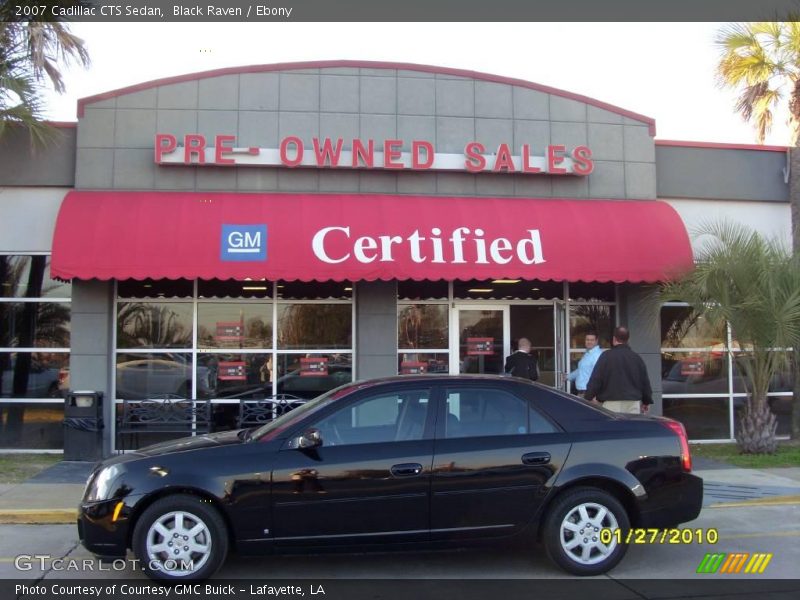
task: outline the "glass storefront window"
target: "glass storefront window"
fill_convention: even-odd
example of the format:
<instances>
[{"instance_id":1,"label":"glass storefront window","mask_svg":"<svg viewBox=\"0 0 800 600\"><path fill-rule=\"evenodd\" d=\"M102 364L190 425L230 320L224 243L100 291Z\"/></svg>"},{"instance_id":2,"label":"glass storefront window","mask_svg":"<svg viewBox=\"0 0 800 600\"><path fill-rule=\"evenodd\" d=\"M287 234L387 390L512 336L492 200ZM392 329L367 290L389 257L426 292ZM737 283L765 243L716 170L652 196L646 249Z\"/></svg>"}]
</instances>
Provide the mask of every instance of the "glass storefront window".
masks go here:
<instances>
[{"instance_id":1,"label":"glass storefront window","mask_svg":"<svg viewBox=\"0 0 800 600\"><path fill-rule=\"evenodd\" d=\"M53 302L1 302L0 307L0 347L18 347L65 348L70 346L70 331L71 315L69 303Z\"/></svg>"},{"instance_id":2,"label":"glass storefront window","mask_svg":"<svg viewBox=\"0 0 800 600\"><path fill-rule=\"evenodd\" d=\"M69 352L18 352L0 352L0 398L63 398L69 386Z\"/></svg>"},{"instance_id":3,"label":"glass storefront window","mask_svg":"<svg viewBox=\"0 0 800 600\"><path fill-rule=\"evenodd\" d=\"M117 410L121 410L120 400L197 398L211 401L213 430L222 431L238 427L241 400L258 400L283 395L306 400L352 380L352 338L353 320L352 285L346 282L288 282L200 280L195 281L127 281L118 283L116 366L115 371ZM117 437L117 448L130 449L165 438L161 433Z\"/></svg>"},{"instance_id":4,"label":"glass storefront window","mask_svg":"<svg viewBox=\"0 0 800 600\"><path fill-rule=\"evenodd\" d=\"M444 349L448 347L448 306L444 304L415 304L411 305L398 305L398 349Z\"/></svg>"},{"instance_id":5,"label":"glass storefront window","mask_svg":"<svg viewBox=\"0 0 800 600\"><path fill-rule=\"evenodd\" d=\"M217 303L206 302L198 304L198 329L197 338L198 348L258 348L269 349L272 345L272 305L268 303Z\"/></svg>"},{"instance_id":6,"label":"glass storefront window","mask_svg":"<svg viewBox=\"0 0 800 600\"><path fill-rule=\"evenodd\" d=\"M496 280L484 280L454 281L453 286L453 299L475 299L508 300L517 299L521 300L552 299L563 299L564 291L563 282L545 281L531 281L512 279L500 279Z\"/></svg>"},{"instance_id":7,"label":"glass storefront window","mask_svg":"<svg viewBox=\"0 0 800 600\"><path fill-rule=\"evenodd\" d=\"M398 300L413 300L417 301L428 300L447 300L449 292L448 289L449 286L447 281L421 281L406 280L397 282Z\"/></svg>"},{"instance_id":8,"label":"glass storefront window","mask_svg":"<svg viewBox=\"0 0 800 600\"><path fill-rule=\"evenodd\" d=\"M198 283L198 298L272 298L273 291L271 282L263 281L250 281L218 280L200 280Z\"/></svg>"},{"instance_id":9,"label":"glass storefront window","mask_svg":"<svg viewBox=\"0 0 800 600\"><path fill-rule=\"evenodd\" d=\"M69 283L52 280L50 274L50 255L0 255L0 399L0 448L20 449L57 450L63 448L63 397L69 387L69 367L71 335L71 287Z\"/></svg>"},{"instance_id":10,"label":"glass storefront window","mask_svg":"<svg viewBox=\"0 0 800 600\"><path fill-rule=\"evenodd\" d=\"M277 298L282 299L300 300L304 299L308 300L323 299L351 299L353 286L351 282L321 282L281 281L276 285L277 291Z\"/></svg>"},{"instance_id":11,"label":"glass storefront window","mask_svg":"<svg viewBox=\"0 0 800 600\"><path fill-rule=\"evenodd\" d=\"M58 450L63 449L64 443L64 428L63 424L64 414L63 402L12 403L8 402L0 402L0 447L17 449Z\"/></svg>"},{"instance_id":12,"label":"glass storefront window","mask_svg":"<svg viewBox=\"0 0 800 600\"><path fill-rule=\"evenodd\" d=\"M666 395L695 394L725 394L729 393L728 360L727 353L697 351L693 352L680 352L662 351L662 393ZM745 391L743 376L735 369L733 379L734 391Z\"/></svg>"},{"instance_id":13,"label":"glass storefront window","mask_svg":"<svg viewBox=\"0 0 800 600\"><path fill-rule=\"evenodd\" d=\"M554 314L553 304L545 305L511 305L510 313L511 349L512 353L517 347L518 340L523 337L527 338L531 341L532 349L531 353L536 359L540 374L539 382L552 386L555 384Z\"/></svg>"},{"instance_id":14,"label":"glass storefront window","mask_svg":"<svg viewBox=\"0 0 800 600\"><path fill-rule=\"evenodd\" d=\"M576 301L595 301L616 302L615 284L611 283L585 282L569 282L569 299Z\"/></svg>"},{"instance_id":15,"label":"glass storefront window","mask_svg":"<svg viewBox=\"0 0 800 600\"><path fill-rule=\"evenodd\" d=\"M503 373L504 363L503 342L504 314L502 310L486 309L476 306L458 311L458 356L460 373L488 373L499 374Z\"/></svg>"},{"instance_id":16,"label":"glass storefront window","mask_svg":"<svg viewBox=\"0 0 800 600\"><path fill-rule=\"evenodd\" d=\"M398 374L403 375L412 375L430 373L447 374L449 371L449 353L413 352L400 352L398 358Z\"/></svg>"},{"instance_id":17,"label":"glass storefront window","mask_svg":"<svg viewBox=\"0 0 800 600\"><path fill-rule=\"evenodd\" d=\"M663 306L661 310L661 348L708 348L718 352L725 350L727 335L724 326L718 327L711 327L703 317L696 317L689 306Z\"/></svg>"},{"instance_id":18,"label":"glass storefront window","mask_svg":"<svg viewBox=\"0 0 800 600\"><path fill-rule=\"evenodd\" d=\"M584 339L587 332L595 332L599 337L600 346L606 348L610 347L614 329L613 306L600 304L579 304L570 306L569 318L570 322L570 349L585 349Z\"/></svg>"},{"instance_id":19,"label":"glass storefront window","mask_svg":"<svg viewBox=\"0 0 800 600\"><path fill-rule=\"evenodd\" d=\"M202 399L210 398L219 399L262 399L272 395L273 366L271 353L263 354L207 353L198 355L197 360L196 380L198 381L197 398Z\"/></svg>"},{"instance_id":20,"label":"glass storefront window","mask_svg":"<svg viewBox=\"0 0 800 600\"><path fill-rule=\"evenodd\" d=\"M304 399L311 399L325 392L344 384L352 381L352 358L351 354L325 353L293 354L279 354L277 356L277 371L273 372L273 377L276 377L276 393Z\"/></svg>"},{"instance_id":21,"label":"glass storefront window","mask_svg":"<svg viewBox=\"0 0 800 600\"><path fill-rule=\"evenodd\" d=\"M158 280L146 279L141 281L137 280L126 280L118 282L118 298L191 298L194 293L194 285L193 281L184 279L176 280Z\"/></svg>"},{"instance_id":22,"label":"glass storefront window","mask_svg":"<svg viewBox=\"0 0 800 600\"><path fill-rule=\"evenodd\" d=\"M278 349L350 349L352 344L352 306L348 304L321 304L300 303L296 304L279 304L277 308L277 337Z\"/></svg>"},{"instance_id":23,"label":"glass storefront window","mask_svg":"<svg viewBox=\"0 0 800 600\"><path fill-rule=\"evenodd\" d=\"M120 301L117 308L117 347L122 349L139 348L192 348L192 317L193 309L191 303L169 302L128 302Z\"/></svg>"},{"instance_id":24,"label":"glass storefront window","mask_svg":"<svg viewBox=\"0 0 800 600\"><path fill-rule=\"evenodd\" d=\"M771 354L771 360L775 361L776 370L770 380L768 389L769 393L788 392L792 392L794 384L794 370L792 364L792 360L791 353L773 351ZM737 392L745 392L750 390L750 381L747 375L748 371L755 367L752 360L753 356L751 352L743 351L733 351L734 372L739 376L741 383L734 391Z\"/></svg>"},{"instance_id":25,"label":"glass storefront window","mask_svg":"<svg viewBox=\"0 0 800 600\"><path fill-rule=\"evenodd\" d=\"M729 398L668 398L664 397L663 402L663 415L681 422L685 426L689 439L697 440L708 439L729 439L731 436L729 414Z\"/></svg>"},{"instance_id":26,"label":"glass storefront window","mask_svg":"<svg viewBox=\"0 0 800 600\"><path fill-rule=\"evenodd\" d=\"M0 255L0 297L11 298L33 297L50 298L71 298L71 284L51 279L50 272L50 257L45 255Z\"/></svg>"},{"instance_id":27,"label":"glass storefront window","mask_svg":"<svg viewBox=\"0 0 800 600\"><path fill-rule=\"evenodd\" d=\"M771 411L776 417L778 425L776 432L777 436L787 436L791 435L791 418L792 398L792 394L769 394L767 400ZM741 421L746 403L746 398L743 396L738 396L734 398L734 433L737 434L740 429Z\"/></svg>"},{"instance_id":28,"label":"glass storefront window","mask_svg":"<svg viewBox=\"0 0 800 600\"><path fill-rule=\"evenodd\" d=\"M159 399L190 398L193 378L192 367L192 355L188 353L121 353L117 355L116 374L116 396L120 399ZM197 391L199 395L204 393L207 398L215 382L207 370L201 376L198 368Z\"/></svg>"}]
</instances>

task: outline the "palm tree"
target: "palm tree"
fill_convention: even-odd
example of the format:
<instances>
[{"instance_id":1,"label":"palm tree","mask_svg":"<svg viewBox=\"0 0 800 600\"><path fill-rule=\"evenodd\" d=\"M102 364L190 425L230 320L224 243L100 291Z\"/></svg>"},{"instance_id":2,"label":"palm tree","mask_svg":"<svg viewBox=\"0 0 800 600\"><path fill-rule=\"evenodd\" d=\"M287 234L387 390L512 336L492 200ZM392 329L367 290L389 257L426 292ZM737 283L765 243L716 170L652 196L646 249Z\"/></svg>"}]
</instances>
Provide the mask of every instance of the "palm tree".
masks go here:
<instances>
[{"instance_id":1,"label":"palm tree","mask_svg":"<svg viewBox=\"0 0 800 600\"><path fill-rule=\"evenodd\" d=\"M790 143L790 169L789 192L791 211L793 250L794 254L800 253L800 55L800 22L793 18L786 22L763 22L727 25L718 32L716 43L722 52L717 67L718 82L721 86L742 90L736 105L737 112L741 113L745 120L753 122L758 143L763 143L772 126L774 110L784 103L789 111ZM800 348L794 348L795 381L791 429L793 438L800 439Z\"/></svg>"},{"instance_id":2,"label":"palm tree","mask_svg":"<svg viewBox=\"0 0 800 600\"><path fill-rule=\"evenodd\" d=\"M30 2L4 3L0 8L0 137L7 125L13 124L25 127L35 142L45 142L53 136L53 130L43 122L41 95L42 84L46 81L59 93L66 91L59 65L68 65L74 62L83 66L89 66L89 56L82 40L71 33L66 24L54 21L15 21L13 11L17 5L46 5L74 6L87 3L77 0L52 1L46 2Z\"/></svg>"},{"instance_id":3,"label":"palm tree","mask_svg":"<svg viewBox=\"0 0 800 600\"><path fill-rule=\"evenodd\" d=\"M724 327L728 322L743 351L737 354L737 361L748 382L749 393L736 437L742 451L748 453L773 453L777 447L775 436L777 422L769 407L767 396L771 380L788 367L788 355L774 349L800 345L800 259L776 242L766 240L758 234L740 225L717 223L698 228L698 235L709 236L708 241L698 254L695 270L682 278L662 285L662 300L684 300L693 308L695 316L703 316L711 327Z\"/></svg>"}]
</instances>

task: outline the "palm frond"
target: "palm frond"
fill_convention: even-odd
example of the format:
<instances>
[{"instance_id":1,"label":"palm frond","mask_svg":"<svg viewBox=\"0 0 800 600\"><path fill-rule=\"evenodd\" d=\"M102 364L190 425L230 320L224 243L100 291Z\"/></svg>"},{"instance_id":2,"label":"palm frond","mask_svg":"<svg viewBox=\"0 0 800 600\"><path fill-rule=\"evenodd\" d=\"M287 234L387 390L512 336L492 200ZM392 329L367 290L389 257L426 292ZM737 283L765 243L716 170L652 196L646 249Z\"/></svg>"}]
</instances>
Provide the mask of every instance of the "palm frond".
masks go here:
<instances>
[{"instance_id":1,"label":"palm frond","mask_svg":"<svg viewBox=\"0 0 800 600\"><path fill-rule=\"evenodd\" d=\"M24 31L27 54L30 58L34 75L39 79L47 77L57 92L63 93L65 89L58 62L68 65L74 62L87 67L90 63L89 55L83 44L83 40L70 33L64 24L55 22L31 22Z\"/></svg>"},{"instance_id":2,"label":"palm frond","mask_svg":"<svg viewBox=\"0 0 800 600\"><path fill-rule=\"evenodd\" d=\"M737 23L723 26L718 32L714 42L721 52L716 67L716 82L722 88L741 89L734 109L755 126L757 140L762 143L772 127L774 109L787 98L780 90L789 88L788 99L792 117L800 122L800 87L796 84L800 78L800 22L777 22Z\"/></svg>"},{"instance_id":3,"label":"palm frond","mask_svg":"<svg viewBox=\"0 0 800 600\"><path fill-rule=\"evenodd\" d=\"M70 32L66 24L55 21L16 21L9 19L0 23L0 136L8 125L27 127L35 147L53 140L57 135L54 129L44 124L41 102L41 85L47 81L59 93L66 91L60 67L73 63L88 66L89 56L82 40ZM4 14L10 5L4 2L0 10L0 15ZM70 5L86 3L82 0L71 0Z\"/></svg>"}]
</instances>

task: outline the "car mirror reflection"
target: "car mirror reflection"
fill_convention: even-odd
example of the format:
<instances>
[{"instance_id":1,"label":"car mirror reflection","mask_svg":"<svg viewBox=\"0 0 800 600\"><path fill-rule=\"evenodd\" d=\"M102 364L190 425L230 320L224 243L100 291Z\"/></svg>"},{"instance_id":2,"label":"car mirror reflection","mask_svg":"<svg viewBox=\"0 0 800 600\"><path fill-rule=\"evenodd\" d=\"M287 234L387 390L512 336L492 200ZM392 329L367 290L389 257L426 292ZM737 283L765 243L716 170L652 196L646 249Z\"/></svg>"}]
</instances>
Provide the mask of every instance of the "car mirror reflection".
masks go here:
<instances>
[{"instance_id":1,"label":"car mirror reflection","mask_svg":"<svg viewBox=\"0 0 800 600\"><path fill-rule=\"evenodd\" d=\"M298 438L297 443L297 447L300 449L309 449L321 447L323 442L321 434L319 430L315 428L312 428L307 431Z\"/></svg>"}]
</instances>

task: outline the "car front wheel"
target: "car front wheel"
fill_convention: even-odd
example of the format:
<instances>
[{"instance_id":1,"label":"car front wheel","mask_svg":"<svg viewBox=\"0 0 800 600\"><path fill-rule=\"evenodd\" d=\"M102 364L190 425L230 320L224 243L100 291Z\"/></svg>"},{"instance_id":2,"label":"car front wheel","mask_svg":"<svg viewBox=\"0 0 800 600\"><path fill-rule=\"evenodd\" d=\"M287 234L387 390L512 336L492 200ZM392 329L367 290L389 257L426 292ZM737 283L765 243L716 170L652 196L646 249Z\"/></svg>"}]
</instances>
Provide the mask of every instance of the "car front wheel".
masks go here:
<instances>
[{"instance_id":1,"label":"car front wheel","mask_svg":"<svg viewBox=\"0 0 800 600\"><path fill-rule=\"evenodd\" d=\"M212 576L225 560L228 548L228 537L224 521L212 504L198 497L187 495L175 495L160 499L145 510L135 526L133 537L133 550L145 573L152 579L170 581L201 580Z\"/></svg>"},{"instance_id":2,"label":"car front wheel","mask_svg":"<svg viewBox=\"0 0 800 600\"><path fill-rule=\"evenodd\" d=\"M603 574L618 564L627 550L627 545L619 541L617 530L628 531L630 523L626 510L614 496L600 489L584 487L571 490L556 499L548 514L544 524L543 542L549 558L567 572L577 575L589 576Z\"/></svg>"}]
</instances>

